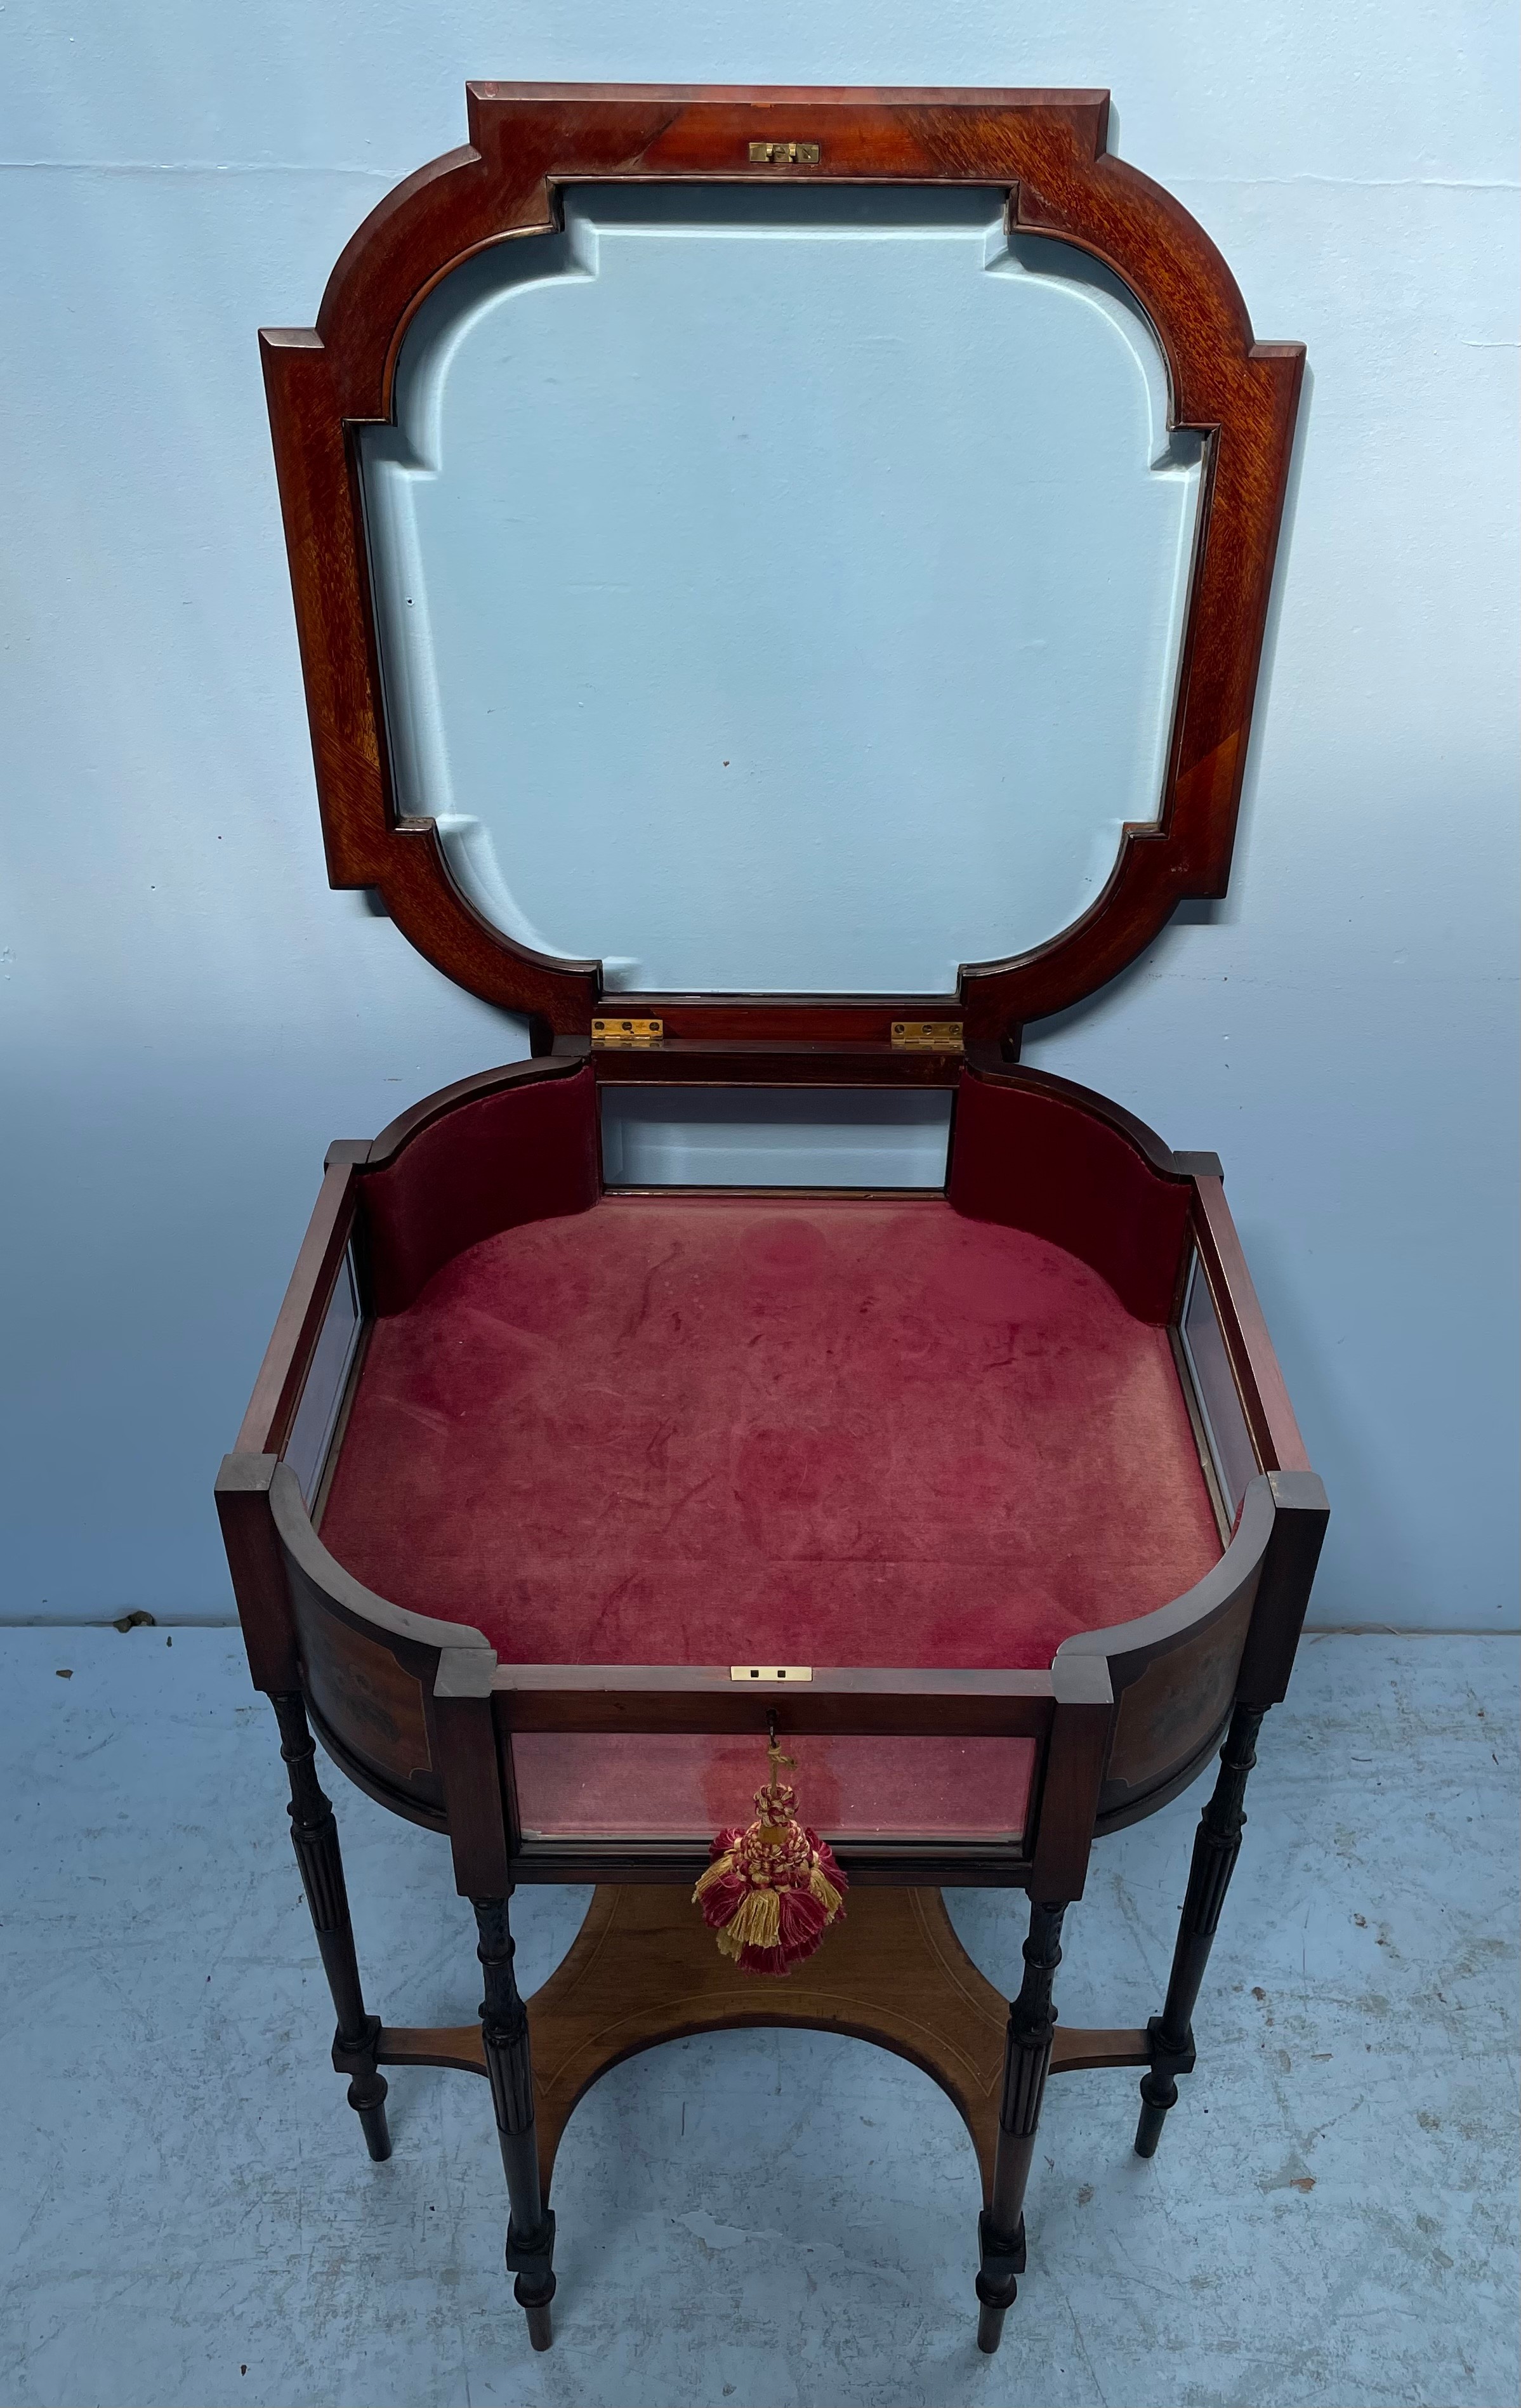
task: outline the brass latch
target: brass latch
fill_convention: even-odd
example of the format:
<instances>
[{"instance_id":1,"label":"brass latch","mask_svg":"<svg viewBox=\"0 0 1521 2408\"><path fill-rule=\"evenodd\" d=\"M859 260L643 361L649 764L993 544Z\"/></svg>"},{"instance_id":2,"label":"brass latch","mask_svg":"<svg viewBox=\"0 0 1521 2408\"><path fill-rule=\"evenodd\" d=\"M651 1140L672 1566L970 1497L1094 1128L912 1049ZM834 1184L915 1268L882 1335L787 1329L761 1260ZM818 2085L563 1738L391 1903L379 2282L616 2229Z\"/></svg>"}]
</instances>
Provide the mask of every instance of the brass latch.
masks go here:
<instances>
[{"instance_id":1,"label":"brass latch","mask_svg":"<svg viewBox=\"0 0 1521 2408\"><path fill-rule=\"evenodd\" d=\"M592 1021L592 1042L595 1050L647 1050L659 1046L663 1041L664 1029L661 1018L634 1018L597 1016Z\"/></svg>"},{"instance_id":2,"label":"brass latch","mask_svg":"<svg viewBox=\"0 0 1521 2408\"><path fill-rule=\"evenodd\" d=\"M891 1025L892 1044L897 1049L948 1053L964 1052L963 1022L897 1021Z\"/></svg>"},{"instance_id":3,"label":"brass latch","mask_svg":"<svg viewBox=\"0 0 1521 2408\"><path fill-rule=\"evenodd\" d=\"M813 1676L812 1668L808 1666L756 1666L736 1665L731 1667L730 1681L767 1683L791 1682L795 1684L811 1682Z\"/></svg>"},{"instance_id":4,"label":"brass latch","mask_svg":"<svg viewBox=\"0 0 1521 2408\"><path fill-rule=\"evenodd\" d=\"M749 161L753 165L773 166L820 164L821 147L817 142L778 142L752 141L749 145Z\"/></svg>"}]
</instances>

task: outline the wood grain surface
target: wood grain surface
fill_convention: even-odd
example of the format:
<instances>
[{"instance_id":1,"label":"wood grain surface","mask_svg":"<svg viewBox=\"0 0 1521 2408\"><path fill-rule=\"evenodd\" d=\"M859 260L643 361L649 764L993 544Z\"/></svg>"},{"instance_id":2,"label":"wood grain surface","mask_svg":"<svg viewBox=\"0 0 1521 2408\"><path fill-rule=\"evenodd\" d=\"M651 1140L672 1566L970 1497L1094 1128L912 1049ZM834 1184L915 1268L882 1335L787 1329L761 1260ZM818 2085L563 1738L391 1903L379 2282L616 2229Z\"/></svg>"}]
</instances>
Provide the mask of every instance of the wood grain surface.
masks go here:
<instances>
[{"instance_id":1,"label":"wood grain surface","mask_svg":"<svg viewBox=\"0 0 1521 2408\"><path fill-rule=\"evenodd\" d=\"M743 1976L724 1957L687 1896L666 1888L596 1888L580 1933L560 1966L528 2001L541 2176L547 2196L559 2142L579 2100L610 2067L646 2049L695 2033L759 2027L815 2028L866 2040L914 2063L940 2086L960 2113L977 2149L985 2199L993 2174L1009 2004L963 1950L937 1888L855 1892L816 1956L781 1982ZM382 2030L378 2057L382 2065L420 2064L486 2072L479 2027ZM1065 2030L1057 2026L1051 2071L1147 2065L1147 2035L1140 2030Z\"/></svg>"}]
</instances>

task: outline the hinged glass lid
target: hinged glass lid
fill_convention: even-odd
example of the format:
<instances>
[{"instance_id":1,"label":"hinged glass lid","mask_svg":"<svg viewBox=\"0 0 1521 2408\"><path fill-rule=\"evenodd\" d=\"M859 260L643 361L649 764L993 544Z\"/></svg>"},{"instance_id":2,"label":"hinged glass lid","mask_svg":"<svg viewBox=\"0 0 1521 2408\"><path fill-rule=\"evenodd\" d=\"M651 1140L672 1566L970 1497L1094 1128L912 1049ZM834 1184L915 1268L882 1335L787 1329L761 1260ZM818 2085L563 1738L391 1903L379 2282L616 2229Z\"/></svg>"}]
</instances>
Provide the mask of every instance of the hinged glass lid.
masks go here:
<instances>
[{"instance_id":1,"label":"hinged glass lid","mask_svg":"<svg viewBox=\"0 0 1521 2408\"><path fill-rule=\"evenodd\" d=\"M404 933L458 982L555 1032L587 1038L605 996L672 1047L831 1043L913 1062L895 1027L955 1028L968 1048L1000 1042L1109 980L1152 939L1180 898L1225 891L1302 361L1299 346L1256 344L1226 265L1180 205L1105 150L1103 93L743 91L472 86L470 147L419 172L372 213L335 268L316 328L265 333L265 366L332 881L379 889Z\"/></svg>"},{"instance_id":2,"label":"hinged glass lid","mask_svg":"<svg viewBox=\"0 0 1521 2408\"><path fill-rule=\"evenodd\" d=\"M1158 820L1200 485L1200 440L1169 433L1167 365L1145 317L1115 278L1069 244L1009 234L997 189L607 184L566 191L562 230L495 247L446 277L411 322L399 355L393 426L362 429L360 450L396 804L437 822L454 880L493 927L545 955L600 958L609 990L952 994L960 964L1028 953L1079 920L1114 871L1124 825Z\"/></svg>"}]
</instances>

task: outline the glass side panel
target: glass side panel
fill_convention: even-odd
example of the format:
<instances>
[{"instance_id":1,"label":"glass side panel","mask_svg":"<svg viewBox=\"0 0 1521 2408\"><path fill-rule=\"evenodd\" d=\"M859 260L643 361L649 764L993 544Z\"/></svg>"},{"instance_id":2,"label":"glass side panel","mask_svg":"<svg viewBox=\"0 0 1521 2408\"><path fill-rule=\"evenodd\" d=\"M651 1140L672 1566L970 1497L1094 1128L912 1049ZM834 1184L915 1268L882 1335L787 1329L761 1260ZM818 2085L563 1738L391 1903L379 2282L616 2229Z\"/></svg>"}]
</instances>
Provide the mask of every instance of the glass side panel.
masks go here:
<instances>
[{"instance_id":1,"label":"glass side panel","mask_svg":"<svg viewBox=\"0 0 1521 2408\"><path fill-rule=\"evenodd\" d=\"M602 958L612 988L950 993L959 963L1005 957L1055 936L1092 903L1114 865L1123 824L1157 816L1200 480L1197 440L1169 435L1166 369L1152 330L1122 285L1069 245L1006 235L997 191L599 185L567 192L563 232L507 240L446 277L408 330L397 376L397 425L359 432L395 779L403 810L438 819L459 883L494 924L551 955Z\"/></svg>"},{"instance_id":2,"label":"glass side panel","mask_svg":"<svg viewBox=\"0 0 1521 2408\"><path fill-rule=\"evenodd\" d=\"M696 1184L941 1188L946 1175L952 1096L940 1092L750 1090L606 1086L602 1091L603 1173L609 1185Z\"/></svg>"},{"instance_id":3,"label":"glass side panel","mask_svg":"<svg viewBox=\"0 0 1521 2408\"><path fill-rule=\"evenodd\" d=\"M345 1252L282 1457L295 1473L309 1510L320 1485L362 1326L351 1254Z\"/></svg>"},{"instance_id":4,"label":"glass side panel","mask_svg":"<svg viewBox=\"0 0 1521 2408\"><path fill-rule=\"evenodd\" d=\"M1216 1474L1232 1517L1239 1512L1247 1484L1260 1469L1250 1436L1209 1282L1197 1253L1190 1270L1181 1333Z\"/></svg>"},{"instance_id":5,"label":"glass side panel","mask_svg":"<svg viewBox=\"0 0 1521 2408\"><path fill-rule=\"evenodd\" d=\"M753 1816L753 1796L767 1774L764 1740L683 1735L649 1736L521 1732L511 1742L519 1812L524 1838L569 1840L600 1837L710 1840L720 1828L747 1824ZM1028 1738L846 1737L784 1738L796 1768L786 1776L797 1790L801 1818L832 1841L921 1838L954 1841L1012 1841L1024 1828L1036 1747Z\"/></svg>"}]
</instances>

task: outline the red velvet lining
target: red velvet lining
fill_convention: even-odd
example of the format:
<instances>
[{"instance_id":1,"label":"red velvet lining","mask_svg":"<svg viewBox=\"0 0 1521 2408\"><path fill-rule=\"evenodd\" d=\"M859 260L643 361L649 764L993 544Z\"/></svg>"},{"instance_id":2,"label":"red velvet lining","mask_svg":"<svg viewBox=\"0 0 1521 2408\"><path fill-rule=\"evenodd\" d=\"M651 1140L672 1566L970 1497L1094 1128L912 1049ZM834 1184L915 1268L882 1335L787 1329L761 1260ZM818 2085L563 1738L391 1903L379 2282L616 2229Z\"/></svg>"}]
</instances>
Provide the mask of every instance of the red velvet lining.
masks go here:
<instances>
[{"instance_id":1,"label":"red velvet lining","mask_svg":"<svg viewBox=\"0 0 1521 2408\"><path fill-rule=\"evenodd\" d=\"M1191 1210L1190 1183L1157 1171L1127 1139L1091 1110L1040 1087L984 1080L967 1070L960 1079L948 1193L953 1207L975 1219L1013 1226L1055 1241L1101 1274L1128 1312L1153 1323L1167 1323L1175 1308Z\"/></svg>"},{"instance_id":2,"label":"red velvet lining","mask_svg":"<svg viewBox=\"0 0 1521 2408\"><path fill-rule=\"evenodd\" d=\"M599 1194L595 1075L589 1067L572 1074L511 1084L446 1112L406 1142L393 1162L363 1177L363 1204L374 1307L382 1315L403 1312L445 1262L491 1236L519 1224L583 1211Z\"/></svg>"},{"instance_id":3,"label":"red velvet lining","mask_svg":"<svg viewBox=\"0 0 1521 2408\"><path fill-rule=\"evenodd\" d=\"M940 1197L893 1200L609 1197L588 1211L503 1230L444 1265L406 1310L376 1322L323 1520L323 1540L357 1577L399 1604L481 1627L505 1661L1046 1667L1062 1639L1156 1607L1198 1580L1221 1550L1165 1330L1133 1316L1095 1270L1044 1238L964 1217Z\"/></svg>"}]
</instances>

